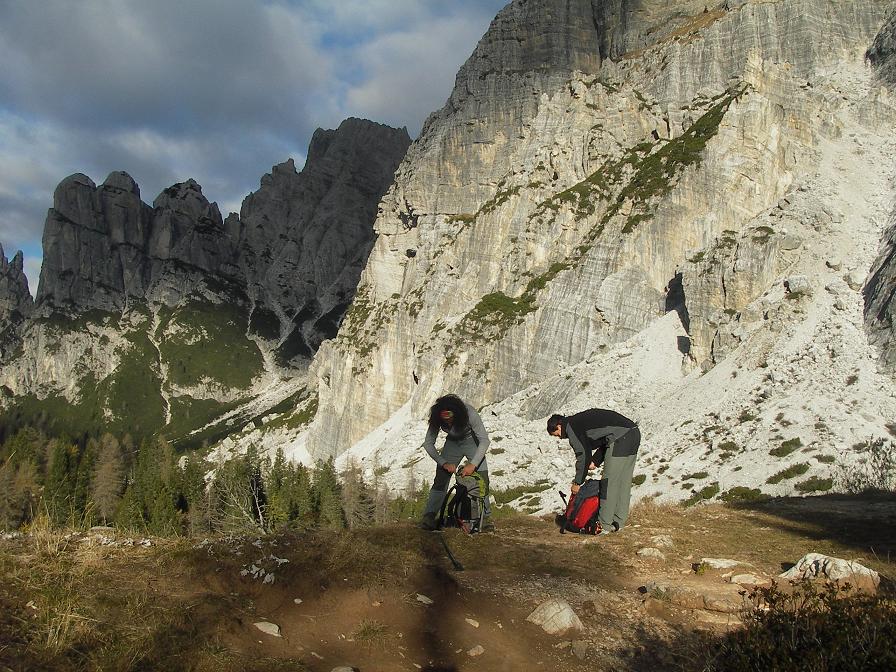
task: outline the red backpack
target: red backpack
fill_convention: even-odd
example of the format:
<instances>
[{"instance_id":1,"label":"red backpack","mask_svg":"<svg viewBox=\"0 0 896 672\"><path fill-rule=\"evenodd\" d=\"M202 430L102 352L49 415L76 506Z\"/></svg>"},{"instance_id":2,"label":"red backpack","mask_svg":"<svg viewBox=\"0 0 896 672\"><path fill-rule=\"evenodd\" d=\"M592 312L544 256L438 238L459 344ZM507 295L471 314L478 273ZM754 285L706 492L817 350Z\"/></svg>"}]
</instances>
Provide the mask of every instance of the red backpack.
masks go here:
<instances>
[{"instance_id":1,"label":"red backpack","mask_svg":"<svg viewBox=\"0 0 896 672\"><path fill-rule=\"evenodd\" d=\"M587 480L582 485L577 494L571 494L563 514L558 515L555 520L560 529L561 534L567 531L584 534L596 534L601 530L597 519L601 500L606 498L606 492L607 480Z\"/></svg>"}]
</instances>

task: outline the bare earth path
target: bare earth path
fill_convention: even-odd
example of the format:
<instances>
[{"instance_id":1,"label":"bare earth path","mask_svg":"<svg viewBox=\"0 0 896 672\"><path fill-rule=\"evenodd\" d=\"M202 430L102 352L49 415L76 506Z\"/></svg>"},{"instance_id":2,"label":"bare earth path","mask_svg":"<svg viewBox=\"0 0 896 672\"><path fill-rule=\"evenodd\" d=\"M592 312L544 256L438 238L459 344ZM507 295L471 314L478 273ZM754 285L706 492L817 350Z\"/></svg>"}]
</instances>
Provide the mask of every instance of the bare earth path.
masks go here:
<instances>
[{"instance_id":1,"label":"bare earth path","mask_svg":"<svg viewBox=\"0 0 896 672\"><path fill-rule=\"evenodd\" d=\"M551 521L515 515L498 520L498 534L467 537L456 531L425 533L407 524L340 534L300 533L248 539L207 541L152 539L149 546L127 545L129 537L104 531L69 535L37 530L28 536L0 541L0 670L304 670L328 672L340 666L382 672L423 670L492 671L628 669L643 670L673 669L682 651L678 632L697 628L717 632L739 625L740 586L731 583L731 576L774 577L809 551L856 560L882 573L882 590L891 590L896 568L896 498L827 496L727 506L681 507L640 505L622 533L598 538L558 533ZM549 598L564 598L583 621L583 631L551 636L525 619L538 604ZM740 564L730 569L704 571L703 558L732 559ZM442 537L466 569L455 572L443 548ZM280 637L265 634L254 625L260 621L279 625Z\"/></svg>"}]
</instances>

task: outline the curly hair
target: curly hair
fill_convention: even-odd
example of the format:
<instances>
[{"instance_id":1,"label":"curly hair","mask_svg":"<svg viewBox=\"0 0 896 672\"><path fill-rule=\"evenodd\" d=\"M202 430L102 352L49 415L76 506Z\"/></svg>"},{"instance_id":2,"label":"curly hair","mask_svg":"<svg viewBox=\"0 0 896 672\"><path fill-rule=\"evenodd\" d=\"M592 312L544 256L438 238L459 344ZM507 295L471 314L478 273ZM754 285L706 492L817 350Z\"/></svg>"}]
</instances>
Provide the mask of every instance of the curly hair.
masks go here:
<instances>
[{"instance_id":1,"label":"curly hair","mask_svg":"<svg viewBox=\"0 0 896 672\"><path fill-rule=\"evenodd\" d=\"M429 427L434 429L439 428L445 430L447 429L440 416L441 411L451 411L453 414L453 427L456 429L461 429L469 425L469 415L465 403L457 396L453 394L448 394L437 399L430 409L429 418Z\"/></svg>"}]
</instances>

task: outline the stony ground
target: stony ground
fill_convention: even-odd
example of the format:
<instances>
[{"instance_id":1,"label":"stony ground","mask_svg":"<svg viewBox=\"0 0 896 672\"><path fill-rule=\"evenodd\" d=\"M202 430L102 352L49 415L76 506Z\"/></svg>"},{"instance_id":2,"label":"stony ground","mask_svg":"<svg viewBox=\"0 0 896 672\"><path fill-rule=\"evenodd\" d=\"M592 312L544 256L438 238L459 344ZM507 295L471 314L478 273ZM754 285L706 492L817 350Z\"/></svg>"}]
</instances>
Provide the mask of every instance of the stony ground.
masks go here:
<instances>
[{"instance_id":1,"label":"stony ground","mask_svg":"<svg viewBox=\"0 0 896 672\"><path fill-rule=\"evenodd\" d=\"M335 535L318 532L237 539L194 540L142 539L101 531L65 535L44 530L0 542L0 670L304 670L328 672L340 666L382 672L423 670L486 671L515 670L674 669L695 653L687 633L697 630L719 633L739 625L742 583L776 576L806 553L817 552L859 561L882 574L882 590L893 590L896 544L890 532L896 523L896 497L828 497L771 500L736 508L720 505L687 508L641 504L622 533L598 538L559 533L550 520L514 515L499 519L497 534L467 537L456 531L425 533L407 524ZM549 597L566 599L583 623L583 631L551 636L525 618ZM706 569L703 558L732 559L740 564L729 569ZM449 562L445 543L465 569L458 571ZM256 623L272 623L280 636L264 633Z\"/></svg>"}]
</instances>

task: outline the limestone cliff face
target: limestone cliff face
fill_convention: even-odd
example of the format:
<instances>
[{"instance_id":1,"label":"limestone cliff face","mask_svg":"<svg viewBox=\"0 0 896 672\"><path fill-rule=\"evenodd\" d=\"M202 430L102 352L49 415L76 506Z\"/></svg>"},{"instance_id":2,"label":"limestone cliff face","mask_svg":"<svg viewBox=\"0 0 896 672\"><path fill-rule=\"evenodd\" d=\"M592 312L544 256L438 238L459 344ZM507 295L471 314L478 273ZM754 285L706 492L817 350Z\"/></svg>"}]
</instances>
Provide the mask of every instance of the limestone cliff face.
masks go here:
<instances>
[{"instance_id":1,"label":"limestone cliff face","mask_svg":"<svg viewBox=\"0 0 896 672\"><path fill-rule=\"evenodd\" d=\"M668 310L678 309L690 331L681 348L684 367L712 368L770 315L760 305L762 297L781 283L801 248L801 235L836 226L843 214L826 212L803 187L820 165L830 140L840 136L849 106L843 93L887 17L890 2L798 0L715 3L615 2L517 0L502 10L460 73L446 107L431 116L396 174L396 182L382 201L376 227L379 235L361 279L357 297L337 340L323 344L311 371L318 379L321 409L307 443L317 455L340 453L409 402L415 417L442 391L455 391L479 406L503 399L563 367L573 365L633 335ZM871 92L856 105L867 118L892 119L892 109Z\"/></svg>"}]
</instances>

